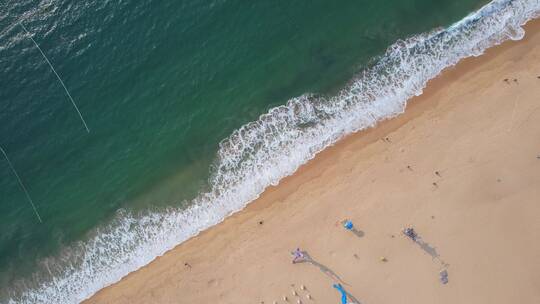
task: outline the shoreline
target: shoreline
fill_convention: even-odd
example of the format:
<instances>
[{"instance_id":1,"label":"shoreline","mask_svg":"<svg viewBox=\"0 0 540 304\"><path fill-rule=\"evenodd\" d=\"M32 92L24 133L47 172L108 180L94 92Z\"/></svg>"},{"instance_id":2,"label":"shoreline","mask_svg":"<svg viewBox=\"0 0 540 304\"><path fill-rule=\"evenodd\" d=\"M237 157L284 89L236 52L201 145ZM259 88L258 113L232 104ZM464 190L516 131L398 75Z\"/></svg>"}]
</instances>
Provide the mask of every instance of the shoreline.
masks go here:
<instances>
[{"instance_id":1,"label":"shoreline","mask_svg":"<svg viewBox=\"0 0 540 304\"><path fill-rule=\"evenodd\" d=\"M414 143L402 142L402 137L395 134L415 133L414 122L419 121L425 125L430 124L438 130L437 121L425 117L431 115L442 117L458 105L451 104L451 100L439 101L443 94L448 94L453 86L457 86L456 95L471 96L472 92L493 85L488 80L499 79L497 84L508 85L501 80L507 76L487 76L486 66L493 66L493 62L504 57L516 62L523 59L510 54L518 49L523 53L527 45L539 40L540 21L536 20L527 23L525 39L516 42L510 41L489 49L480 57L463 59L456 67L449 68L429 83L423 94L410 100L405 113L394 118L379 123L376 127L350 135L323 151L292 175L283 179L278 186L269 187L256 201L250 203L246 208L176 247L137 271L131 273L118 282L101 290L84 303L112 303L153 301L166 303L171 301L190 302L248 303L261 300L253 298L254 294L266 295L265 302L271 303L270 298L281 299L281 289L290 290L290 282L307 281L313 276L313 282L305 283L307 287L314 286L328 294L328 299L338 299L330 285L317 269L310 269L305 264L291 269L288 252L299 245L307 250L337 272L347 272L332 259L338 256L339 246L320 247L312 245L321 234L330 244L334 234L340 240L347 236L335 223L346 217L350 217L366 232L366 242L374 234L373 248L361 248L369 255L384 252L387 239L382 236L387 232L375 226L363 229L363 221L369 222L361 213L368 213L376 217L384 213L374 201L356 205L343 196L351 190L354 172L362 176L361 185L369 185L370 180L363 176L371 170L376 179L370 183L385 184L394 177L380 171L379 167L386 168L409 150L415 150ZM366 296L366 292L375 293L350 279L351 287L345 286L362 301L392 302L376 294ZM274 286L264 280L246 290L240 287L257 277L256 273L267 275L275 282ZM259 261L249 252L265 253L255 246L265 244L276 251L268 252L268 260ZM313 217L324 223L317 230L329 230L314 234L304 226ZM334 207L330 201L317 199L331 197L344 202L339 205L350 210L332 211ZM270 267L281 268L295 277L280 285L285 276ZM437 192L428 181L423 196L431 198ZM421 210L425 209L421 202L411 202L410 208ZM429 152L444 153L434 147L434 151L421 151L429 159L436 157ZM360 197L381 196L374 188ZM324 303L325 295L317 295L313 290L315 302ZM454 263L450 262L450 285L445 287L452 287ZM336 163L336 159L352 165L351 158L361 164L350 166ZM328 191L320 186L329 183L336 187ZM249 275L242 279L238 276L247 268ZM419 277L419 283L428 280L429 274ZM437 177L423 175L418 178L432 180ZM416 136L411 142L426 140L421 136ZM481 80L475 79L475 71L484 76ZM347 240L361 246L363 240ZM393 174L402 174L406 169L402 167ZM401 220L400 225L414 224L411 214L412 223ZM374 259L369 261L377 267L382 266ZM439 236L427 238L441 243ZM428 168L418 168L419 172L426 173ZM402 207L386 206L394 211ZM400 231L393 228L397 240ZM275 235L290 233L281 239ZM367 271L374 266L363 265ZM222 278L205 279L218 276L221 272ZM388 136L391 142L381 141ZM417 187L408 181L408 187ZM443 174L450 169L440 169ZM238 275L229 277L231 271ZM241 249L232 248L233 243ZM474 83L468 86L463 81ZM422 134L429 138L432 134ZM221 266L216 261L225 262ZM411 255L419 252L406 252ZM206 293L205 288L213 290ZM189 282L195 276L197 280ZM422 235L426 230L420 229ZM502 302L501 298L493 300ZM425 262L424 258L417 263Z\"/></svg>"}]
</instances>

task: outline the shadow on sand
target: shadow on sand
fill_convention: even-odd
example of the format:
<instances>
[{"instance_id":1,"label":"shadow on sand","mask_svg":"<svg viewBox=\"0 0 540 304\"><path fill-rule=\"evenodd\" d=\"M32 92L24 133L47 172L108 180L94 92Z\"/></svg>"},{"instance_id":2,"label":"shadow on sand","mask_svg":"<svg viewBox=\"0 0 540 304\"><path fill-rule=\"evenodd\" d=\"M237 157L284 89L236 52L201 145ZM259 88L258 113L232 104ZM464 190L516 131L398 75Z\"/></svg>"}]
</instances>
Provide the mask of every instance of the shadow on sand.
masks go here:
<instances>
[{"instance_id":1,"label":"shadow on sand","mask_svg":"<svg viewBox=\"0 0 540 304\"><path fill-rule=\"evenodd\" d=\"M363 231L359 230L355 229L357 228L353 228L349 230L351 231L351 232L357 236L357 237L361 238L366 234Z\"/></svg>"},{"instance_id":2,"label":"shadow on sand","mask_svg":"<svg viewBox=\"0 0 540 304\"><path fill-rule=\"evenodd\" d=\"M302 252L305 258L304 262L309 263L317 267L325 274L334 280L336 280L345 285L351 286L345 282L332 270L326 266L316 261L305 251L304 251Z\"/></svg>"},{"instance_id":3,"label":"shadow on sand","mask_svg":"<svg viewBox=\"0 0 540 304\"><path fill-rule=\"evenodd\" d=\"M432 257L433 260L437 260L439 262L445 267L450 266L440 258L440 254L437 251L435 247L424 241L421 237L417 237L415 241L413 242L417 243L422 250Z\"/></svg>"},{"instance_id":4,"label":"shadow on sand","mask_svg":"<svg viewBox=\"0 0 540 304\"><path fill-rule=\"evenodd\" d=\"M363 304L351 294L347 291L344 292L348 295L346 296L354 302L351 303L359 304Z\"/></svg>"}]
</instances>

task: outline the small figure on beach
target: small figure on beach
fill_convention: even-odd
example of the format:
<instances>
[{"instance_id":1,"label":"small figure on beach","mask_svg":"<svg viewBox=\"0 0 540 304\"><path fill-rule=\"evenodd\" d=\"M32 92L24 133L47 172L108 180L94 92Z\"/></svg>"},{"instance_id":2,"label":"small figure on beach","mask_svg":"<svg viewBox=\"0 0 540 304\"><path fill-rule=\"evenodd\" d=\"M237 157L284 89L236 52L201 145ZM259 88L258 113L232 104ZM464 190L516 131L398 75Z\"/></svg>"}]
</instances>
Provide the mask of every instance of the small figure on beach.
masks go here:
<instances>
[{"instance_id":1,"label":"small figure on beach","mask_svg":"<svg viewBox=\"0 0 540 304\"><path fill-rule=\"evenodd\" d=\"M192 267L189 263L185 262L184 265L186 268L191 269Z\"/></svg>"},{"instance_id":2,"label":"small figure on beach","mask_svg":"<svg viewBox=\"0 0 540 304\"><path fill-rule=\"evenodd\" d=\"M355 228L353 223L352 221L347 219L348 220L345 220L341 221L341 223L345 229L351 232L355 235L360 238L364 236L364 232Z\"/></svg>"},{"instance_id":3,"label":"small figure on beach","mask_svg":"<svg viewBox=\"0 0 540 304\"><path fill-rule=\"evenodd\" d=\"M440 280L442 284L447 284L448 282L448 273L446 269L442 269L444 270L440 271L439 276L440 274Z\"/></svg>"},{"instance_id":4,"label":"small figure on beach","mask_svg":"<svg viewBox=\"0 0 540 304\"><path fill-rule=\"evenodd\" d=\"M408 228L403 229L403 234L408 237L412 240L416 242L418 235L415 230L411 227L406 227Z\"/></svg>"},{"instance_id":5,"label":"small figure on beach","mask_svg":"<svg viewBox=\"0 0 540 304\"><path fill-rule=\"evenodd\" d=\"M290 253L294 256L293 257L292 263L294 264L304 262L306 261L306 257L304 253L299 249L301 248L298 248L294 251Z\"/></svg>"},{"instance_id":6,"label":"small figure on beach","mask_svg":"<svg viewBox=\"0 0 540 304\"><path fill-rule=\"evenodd\" d=\"M343 227L348 230L352 230L354 227L353 223L351 223L353 222L349 220L345 220L341 223L343 223Z\"/></svg>"}]
</instances>

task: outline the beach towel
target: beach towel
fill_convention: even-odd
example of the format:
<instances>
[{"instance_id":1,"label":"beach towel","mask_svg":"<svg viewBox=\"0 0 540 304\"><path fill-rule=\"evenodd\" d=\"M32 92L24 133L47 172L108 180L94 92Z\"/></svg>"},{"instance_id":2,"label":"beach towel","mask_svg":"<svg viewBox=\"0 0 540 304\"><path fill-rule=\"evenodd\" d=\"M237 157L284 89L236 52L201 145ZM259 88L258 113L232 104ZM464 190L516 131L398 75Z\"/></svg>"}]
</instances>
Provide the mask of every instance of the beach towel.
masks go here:
<instances>
[{"instance_id":1,"label":"beach towel","mask_svg":"<svg viewBox=\"0 0 540 304\"><path fill-rule=\"evenodd\" d=\"M341 294L341 304L347 304L347 294L345 290L343 288L341 284L334 284L333 287L337 289Z\"/></svg>"}]
</instances>

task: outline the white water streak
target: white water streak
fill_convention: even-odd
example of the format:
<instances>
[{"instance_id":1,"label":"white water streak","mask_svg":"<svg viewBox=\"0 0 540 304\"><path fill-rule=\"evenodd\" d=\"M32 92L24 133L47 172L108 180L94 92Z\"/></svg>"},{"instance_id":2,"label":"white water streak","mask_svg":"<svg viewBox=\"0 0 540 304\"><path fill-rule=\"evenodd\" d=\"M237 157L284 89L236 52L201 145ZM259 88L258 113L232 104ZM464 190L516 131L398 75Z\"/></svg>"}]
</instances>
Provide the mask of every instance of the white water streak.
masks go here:
<instances>
[{"instance_id":1,"label":"white water streak","mask_svg":"<svg viewBox=\"0 0 540 304\"><path fill-rule=\"evenodd\" d=\"M40 47L34 39L33 39L31 34L25 27L22 23L19 23L19 24L29 36L29 37L34 44L37 48L45 60L48 64L55 75L64 89L73 106L78 114L87 132L90 133L90 130L87 125L78 107L67 88L63 81L59 75L56 71L54 67Z\"/></svg>"},{"instance_id":2,"label":"white water streak","mask_svg":"<svg viewBox=\"0 0 540 304\"><path fill-rule=\"evenodd\" d=\"M9 166L14 174L26 196L26 197L31 205L36 216L40 223L42 223L43 222L41 217L38 212L36 207L27 189L21 179L10 160L7 154L4 149L0 146L0 150L3 154Z\"/></svg>"}]
</instances>

